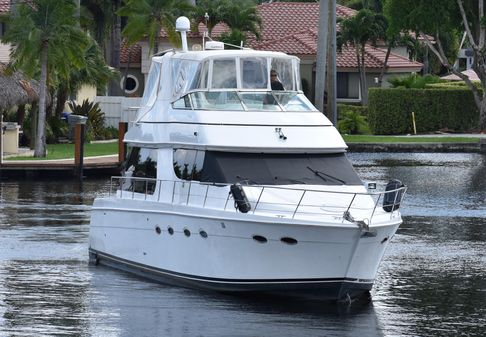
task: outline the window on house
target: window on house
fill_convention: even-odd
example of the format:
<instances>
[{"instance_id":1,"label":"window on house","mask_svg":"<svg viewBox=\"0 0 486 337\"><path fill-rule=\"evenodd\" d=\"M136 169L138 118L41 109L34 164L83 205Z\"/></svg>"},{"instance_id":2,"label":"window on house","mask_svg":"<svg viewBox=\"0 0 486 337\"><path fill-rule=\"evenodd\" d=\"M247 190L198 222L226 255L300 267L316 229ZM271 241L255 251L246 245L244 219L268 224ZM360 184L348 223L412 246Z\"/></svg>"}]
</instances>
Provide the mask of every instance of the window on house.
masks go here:
<instances>
[{"instance_id":1,"label":"window on house","mask_svg":"<svg viewBox=\"0 0 486 337\"><path fill-rule=\"evenodd\" d=\"M0 38L2 38L5 34L5 25L6 27L5 23L1 22L0 23Z\"/></svg>"},{"instance_id":2,"label":"window on house","mask_svg":"<svg viewBox=\"0 0 486 337\"><path fill-rule=\"evenodd\" d=\"M337 72L337 99L359 99L359 73L349 73Z\"/></svg>"}]
</instances>

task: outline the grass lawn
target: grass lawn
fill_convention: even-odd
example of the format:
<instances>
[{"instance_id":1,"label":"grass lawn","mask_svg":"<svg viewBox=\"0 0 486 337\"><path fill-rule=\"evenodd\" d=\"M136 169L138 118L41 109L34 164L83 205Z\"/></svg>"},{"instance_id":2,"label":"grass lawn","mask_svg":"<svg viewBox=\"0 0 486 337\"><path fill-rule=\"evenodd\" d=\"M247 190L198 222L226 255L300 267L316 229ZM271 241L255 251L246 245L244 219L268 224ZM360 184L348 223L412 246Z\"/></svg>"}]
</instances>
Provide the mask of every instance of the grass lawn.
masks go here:
<instances>
[{"instance_id":1,"label":"grass lawn","mask_svg":"<svg viewBox=\"0 0 486 337\"><path fill-rule=\"evenodd\" d=\"M45 160L74 158L74 144L48 144L47 147L48 155L44 158L36 158L24 156L13 157L5 158L4 161L11 160ZM109 155L118 154L118 142L112 142L110 143L102 143L84 144L84 157L95 156Z\"/></svg>"},{"instance_id":2,"label":"grass lawn","mask_svg":"<svg viewBox=\"0 0 486 337\"><path fill-rule=\"evenodd\" d=\"M384 136L362 135L343 135L345 142L350 143L478 143L481 139L478 137L452 137L446 136L436 137L432 136L428 137L412 136Z\"/></svg>"}]
</instances>

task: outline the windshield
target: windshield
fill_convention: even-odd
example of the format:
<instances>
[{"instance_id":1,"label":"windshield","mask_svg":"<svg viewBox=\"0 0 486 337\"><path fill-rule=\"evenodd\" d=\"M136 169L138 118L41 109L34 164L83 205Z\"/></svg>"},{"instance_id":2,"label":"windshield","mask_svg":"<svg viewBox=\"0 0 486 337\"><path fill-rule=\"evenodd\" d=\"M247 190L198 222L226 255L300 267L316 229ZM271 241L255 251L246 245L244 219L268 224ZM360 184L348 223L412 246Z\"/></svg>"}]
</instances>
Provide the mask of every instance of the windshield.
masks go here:
<instances>
[{"instance_id":1,"label":"windshield","mask_svg":"<svg viewBox=\"0 0 486 337\"><path fill-rule=\"evenodd\" d=\"M344 154L280 154L258 153L238 153L211 151L176 149L174 153L174 170L179 179L192 180L215 183L230 183L243 182L248 184L271 185L304 184L315 185L361 185L362 183Z\"/></svg>"},{"instance_id":2,"label":"windshield","mask_svg":"<svg viewBox=\"0 0 486 337\"><path fill-rule=\"evenodd\" d=\"M317 111L310 101L301 92L277 91L226 91L198 91L190 93L173 103L173 108L178 109L207 110L245 111L285 111L294 112Z\"/></svg>"}]
</instances>

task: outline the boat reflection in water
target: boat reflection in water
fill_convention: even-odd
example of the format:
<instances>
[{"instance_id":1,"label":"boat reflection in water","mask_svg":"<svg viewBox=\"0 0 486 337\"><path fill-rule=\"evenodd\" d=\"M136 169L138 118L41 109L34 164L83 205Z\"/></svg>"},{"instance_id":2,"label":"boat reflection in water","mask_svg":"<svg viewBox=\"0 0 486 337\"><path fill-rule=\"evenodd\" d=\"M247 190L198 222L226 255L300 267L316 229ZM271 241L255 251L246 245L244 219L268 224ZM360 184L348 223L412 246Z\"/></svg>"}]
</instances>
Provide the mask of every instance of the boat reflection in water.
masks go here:
<instances>
[{"instance_id":1,"label":"boat reflection in water","mask_svg":"<svg viewBox=\"0 0 486 337\"><path fill-rule=\"evenodd\" d=\"M383 192L369 192L356 174L346 156L346 144L329 120L308 101L301 90L298 58L281 53L245 50L170 51L153 59L140 109L134 126L129 129L124 140L130 149L123 177L113 177L110 196L96 199L93 206L90 227L90 261L130 271L164 283L227 292L261 293L319 299L348 300L363 295L371 289L385 249L402 221L399 208L406 189L399 181L391 181ZM179 31L188 29L186 18L178 18ZM276 91L271 74L281 83Z\"/></svg>"}]
</instances>

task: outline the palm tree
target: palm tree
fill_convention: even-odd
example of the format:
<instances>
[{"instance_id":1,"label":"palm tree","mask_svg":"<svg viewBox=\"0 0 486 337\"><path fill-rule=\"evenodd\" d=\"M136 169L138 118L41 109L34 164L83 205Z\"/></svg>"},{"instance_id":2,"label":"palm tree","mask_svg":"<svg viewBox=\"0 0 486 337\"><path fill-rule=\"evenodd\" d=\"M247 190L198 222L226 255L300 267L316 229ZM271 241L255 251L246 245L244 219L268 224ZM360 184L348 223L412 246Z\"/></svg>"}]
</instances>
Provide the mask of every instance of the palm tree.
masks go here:
<instances>
[{"instance_id":1,"label":"palm tree","mask_svg":"<svg viewBox=\"0 0 486 337\"><path fill-rule=\"evenodd\" d=\"M230 5L232 3L228 0L199 0L195 9L194 14L194 20L196 24L203 23L205 24L208 31L209 38L211 37L211 33L213 29L216 25L224 20L224 8ZM206 12L209 15L206 19Z\"/></svg>"},{"instance_id":2,"label":"palm tree","mask_svg":"<svg viewBox=\"0 0 486 337\"><path fill-rule=\"evenodd\" d=\"M377 40L384 38L387 24L386 25L386 20L382 15L374 13L367 9L362 9L354 16L343 20L339 20L340 26L340 30L337 34L337 46L339 51L343 45L348 45L354 47L355 49L360 77L360 86L362 97L362 104L366 105L368 101L368 88L366 79L365 62L365 47L367 43L371 43L376 44Z\"/></svg>"},{"instance_id":3,"label":"palm tree","mask_svg":"<svg viewBox=\"0 0 486 337\"><path fill-rule=\"evenodd\" d=\"M39 113L37 127L34 157L45 157L46 153L45 127L46 121L46 105L48 72L66 72L71 67L79 67L82 63L83 50L86 43L86 35L78 28L76 14L76 7L73 1L45 0L34 0L18 5L16 16L8 19L9 30L3 39L12 45L11 57L15 66L19 67L31 74L40 67Z\"/></svg>"},{"instance_id":4,"label":"palm tree","mask_svg":"<svg viewBox=\"0 0 486 337\"><path fill-rule=\"evenodd\" d=\"M65 103L70 93L73 93L80 89L83 84L91 85L100 88L106 87L110 80L118 78L118 72L106 64L103 54L94 38L89 37L88 44L83 52L84 63L78 68L71 68L67 74L62 74L63 76L58 80L59 86L57 89L57 97L56 116L60 115L64 108Z\"/></svg>"},{"instance_id":5,"label":"palm tree","mask_svg":"<svg viewBox=\"0 0 486 337\"><path fill-rule=\"evenodd\" d=\"M167 32L169 39L173 44L180 44L180 39L175 31L174 24L177 16L183 13L186 14L192 12L193 8L188 2L175 0L127 0L124 6L118 11L118 15L123 16L128 18L127 23L122 32L130 45L137 42L147 35L151 52L158 53L158 40L162 27Z\"/></svg>"},{"instance_id":6,"label":"palm tree","mask_svg":"<svg viewBox=\"0 0 486 337\"><path fill-rule=\"evenodd\" d=\"M91 32L104 54L107 63L116 70L119 70L120 66L121 34L121 18L116 14L122 4L122 0L80 0L84 10L84 15L81 16L81 26ZM109 84L109 94L114 95L119 94L118 83L112 80Z\"/></svg>"},{"instance_id":7,"label":"palm tree","mask_svg":"<svg viewBox=\"0 0 486 337\"><path fill-rule=\"evenodd\" d=\"M230 2L224 7L220 9L223 18L222 22L226 23L230 28L230 32L227 36L233 36L238 38L241 40L231 41L235 44L239 44L240 41L245 41L247 33L253 34L258 40L260 37L261 19L258 14L257 8L252 0L245 0L238 2ZM225 41L225 36L221 36L221 40Z\"/></svg>"}]
</instances>

